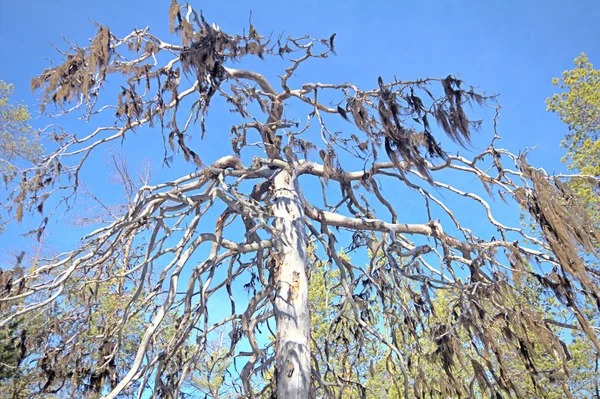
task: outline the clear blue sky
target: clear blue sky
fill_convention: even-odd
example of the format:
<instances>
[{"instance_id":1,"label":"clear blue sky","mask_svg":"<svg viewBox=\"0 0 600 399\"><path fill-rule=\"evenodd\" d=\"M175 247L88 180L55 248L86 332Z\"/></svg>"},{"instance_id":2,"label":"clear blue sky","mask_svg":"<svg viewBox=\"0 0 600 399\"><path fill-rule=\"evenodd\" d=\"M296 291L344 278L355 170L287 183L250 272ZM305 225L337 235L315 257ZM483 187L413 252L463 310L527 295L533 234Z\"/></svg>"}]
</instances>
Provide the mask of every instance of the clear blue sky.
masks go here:
<instances>
[{"instance_id":1,"label":"clear blue sky","mask_svg":"<svg viewBox=\"0 0 600 399\"><path fill-rule=\"evenodd\" d=\"M552 115L545 113L544 99L552 93L551 78L572 65L572 61L581 51L586 52L592 62L600 63L600 0L450 1L315 1L199 1L191 3L204 10L207 19L230 31L246 29L249 11L253 9L253 22L261 32L284 32L298 35L309 33L317 37L327 37L333 32L337 32L338 57L320 64L320 80L352 81L360 84L374 86L377 75L391 78L394 74L401 79L430 76L443 76L452 73L489 92L500 93L503 112L501 123L502 135L514 148L539 144L544 156L535 158L544 163L560 156L562 152L556 147L564 133L564 126ZM117 35L127 33L133 27L150 26L153 33L166 33L168 26L167 12L170 1L118 1L106 0L68 1L64 0L42 1L1 0L0 25L0 77L17 85L15 97L31 104L35 102L29 91L29 80L49 64L45 57L56 57L48 42L60 45L62 36L84 45L95 30L89 19L111 26Z\"/></svg>"},{"instance_id":2,"label":"clear blue sky","mask_svg":"<svg viewBox=\"0 0 600 399\"><path fill-rule=\"evenodd\" d=\"M374 87L378 74L390 81L394 75L402 79L455 74L490 94L499 93L503 108L500 123L501 145L515 151L526 146L539 146L529 159L549 171L562 170L559 160L563 153L558 144L566 131L556 116L546 112L544 99L552 94L551 78L572 67L573 58L585 51L593 63L600 64L600 0L564 1L560 0L502 1L317 1L250 1L191 2L197 9L202 8L207 19L215 22L228 32L238 32L247 27L249 12L253 10L253 23L262 34L285 32L293 36L308 33L316 37L327 37L335 31L338 57L309 66L306 70L315 80L333 82L353 82L364 88ZM29 91L29 80L49 65L47 58L56 59L56 52L48 43L63 47L62 36L84 46L95 31L90 19L109 26L116 35L125 35L134 27L151 26L151 32L161 37L168 37L168 1L122 1L104 0L70 1L64 0L44 1L0 0L0 78L16 85L14 98L33 106L36 100ZM9 227L0 244L0 252L15 244L11 237L19 230Z\"/></svg>"}]
</instances>

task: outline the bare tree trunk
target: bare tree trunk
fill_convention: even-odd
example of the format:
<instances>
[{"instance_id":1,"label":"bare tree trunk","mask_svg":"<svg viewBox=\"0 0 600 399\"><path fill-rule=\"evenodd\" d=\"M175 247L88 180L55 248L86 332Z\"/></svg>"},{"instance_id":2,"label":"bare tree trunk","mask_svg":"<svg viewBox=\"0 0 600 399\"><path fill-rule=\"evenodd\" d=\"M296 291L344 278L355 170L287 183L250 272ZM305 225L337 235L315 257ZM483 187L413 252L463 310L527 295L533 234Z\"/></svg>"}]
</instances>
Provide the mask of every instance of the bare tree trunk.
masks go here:
<instances>
[{"instance_id":1,"label":"bare tree trunk","mask_svg":"<svg viewBox=\"0 0 600 399\"><path fill-rule=\"evenodd\" d=\"M274 209L277 248L275 277L277 294L275 301L275 316L277 325L276 370L277 399L308 399L311 383L311 372L309 338L310 334L310 320L308 294L308 282L306 270L307 237L305 232L304 207L299 191L295 174L288 170L282 170L274 179L275 198Z\"/></svg>"}]
</instances>

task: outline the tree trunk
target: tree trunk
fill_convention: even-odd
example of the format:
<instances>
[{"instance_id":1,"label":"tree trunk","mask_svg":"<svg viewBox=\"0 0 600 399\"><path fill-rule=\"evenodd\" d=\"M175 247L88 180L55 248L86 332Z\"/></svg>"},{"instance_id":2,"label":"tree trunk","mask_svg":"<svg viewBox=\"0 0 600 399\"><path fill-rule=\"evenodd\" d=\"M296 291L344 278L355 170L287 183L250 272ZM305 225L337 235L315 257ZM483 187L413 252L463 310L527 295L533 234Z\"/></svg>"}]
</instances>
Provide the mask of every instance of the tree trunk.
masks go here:
<instances>
[{"instance_id":1,"label":"tree trunk","mask_svg":"<svg viewBox=\"0 0 600 399\"><path fill-rule=\"evenodd\" d=\"M311 383L310 330L310 321L308 291L308 280L306 271L307 245L304 217L304 207L295 174L288 170L282 170L274 179L274 209L276 236L276 266L274 274L276 284L275 317L277 326L276 357L276 382L278 399L308 399Z\"/></svg>"}]
</instances>

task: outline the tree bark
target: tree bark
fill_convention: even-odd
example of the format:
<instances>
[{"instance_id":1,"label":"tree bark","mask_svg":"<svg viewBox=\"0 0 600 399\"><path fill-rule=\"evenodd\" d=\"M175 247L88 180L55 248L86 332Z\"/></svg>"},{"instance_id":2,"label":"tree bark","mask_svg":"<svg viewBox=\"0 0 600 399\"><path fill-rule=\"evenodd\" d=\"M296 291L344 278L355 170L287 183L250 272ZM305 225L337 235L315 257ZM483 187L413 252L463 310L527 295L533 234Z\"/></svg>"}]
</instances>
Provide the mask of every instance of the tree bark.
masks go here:
<instances>
[{"instance_id":1,"label":"tree bark","mask_svg":"<svg viewBox=\"0 0 600 399\"><path fill-rule=\"evenodd\" d=\"M297 182L295 173L284 169L274 178L274 202L275 230L277 235L274 239L276 247L274 276L276 285L275 316L277 327L276 355L276 377L277 399L309 399L311 383L310 342L310 319L308 293L308 281L306 269L307 249L307 238L304 219L304 206Z\"/></svg>"}]
</instances>

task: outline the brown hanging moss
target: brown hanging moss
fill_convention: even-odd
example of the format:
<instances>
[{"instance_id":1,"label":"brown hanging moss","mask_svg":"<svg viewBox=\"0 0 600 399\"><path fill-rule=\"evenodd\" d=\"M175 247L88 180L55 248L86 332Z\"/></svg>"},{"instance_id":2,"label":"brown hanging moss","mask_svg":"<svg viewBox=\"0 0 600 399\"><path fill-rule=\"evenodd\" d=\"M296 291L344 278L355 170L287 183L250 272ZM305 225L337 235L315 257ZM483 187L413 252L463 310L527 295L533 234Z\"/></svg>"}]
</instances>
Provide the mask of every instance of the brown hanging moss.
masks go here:
<instances>
[{"instance_id":1,"label":"brown hanging moss","mask_svg":"<svg viewBox=\"0 0 600 399\"><path fill-rule=\"evenodd\" d=\"M82 96L89 100L93 93L92 88L98 83L96 77L100 78L100 83L105 80L113 51L111 47L111 34L108 27L100 27L90 46L84 49L75 46L72 53L66 53L66 59L63 64L47 69L38 77L31 80L31 92L43 86L44 90L42 103L52 102L61 106Z\"/></svg>"},{"instance_id":2,"label":"brown hanging moss","mask_svg":"<svg viewBox=\"0 0 600 399\"><path fill-rule=\"evenodd\" d=\"M600 232L577 198L571 191L568 186L557 179L549 179L544 173L526 164L524 157L521 157L521 170L525 176L533 182L533 189L520 189L515 192L515 196L522 206L524 206L539 224L545 237L564 271L576 278L584 288L586 294L594 298L600 310L600 292L597 284L591 281L585 267L585 263L580 254L581 247L590 254L598 257L597 247L600 242Z\"/></svg>"}]
</instances>

